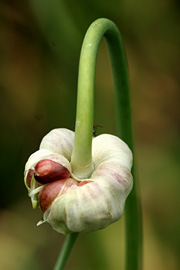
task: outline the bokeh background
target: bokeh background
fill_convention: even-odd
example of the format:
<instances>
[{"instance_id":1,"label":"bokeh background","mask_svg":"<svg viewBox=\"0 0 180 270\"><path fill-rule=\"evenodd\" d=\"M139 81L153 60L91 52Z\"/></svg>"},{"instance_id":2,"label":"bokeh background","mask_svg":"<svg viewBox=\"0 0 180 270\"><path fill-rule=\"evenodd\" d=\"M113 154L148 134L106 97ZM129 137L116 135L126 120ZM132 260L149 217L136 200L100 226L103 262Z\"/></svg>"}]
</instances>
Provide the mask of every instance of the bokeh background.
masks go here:
<instances>
[{"instance_id":1,"label":"bokeh background","mask_svg":"<svg viewBox=\"0 0 180 270\"><path fill-rule=\"evenodd\" d=\"M180 93L180 77L179 73L180 55L180 6L178 0L153 0L149 1L117 0L106 1L102 0L66 0L31 0L27 1L13 0L0 0L0 7L0 117L1 121L0 144L1 171L0 178L0 269L7 270L42 270L52 270L64 238L51 229L50 225L46 224L36 228L36 224L41 217L41 212L32 210L30 201L23 183L24 164L31 153L37 150L42 137L53 128L60 127L74 129L76 102L78 67L78 60L84 35L91 22L100 17L107 17L116 23L121 32L128 60L131 89L131 100L133 119L134 136L142 201L144 245L144 256L143 269L173 270L180 269L180 201L179 197L180 191L179 167L180 157L180 111L179 107ZM66 269L109 270L123 269L124 261L124 218L118 222L101 231L80 235L68 261ZM95 102L95 124L102 126L97 133L109 133L116 134L114 115L114 103L113 84L107 51L104 41L100 45L97 62L97 68Z\"/></svg>"}]
</instances>

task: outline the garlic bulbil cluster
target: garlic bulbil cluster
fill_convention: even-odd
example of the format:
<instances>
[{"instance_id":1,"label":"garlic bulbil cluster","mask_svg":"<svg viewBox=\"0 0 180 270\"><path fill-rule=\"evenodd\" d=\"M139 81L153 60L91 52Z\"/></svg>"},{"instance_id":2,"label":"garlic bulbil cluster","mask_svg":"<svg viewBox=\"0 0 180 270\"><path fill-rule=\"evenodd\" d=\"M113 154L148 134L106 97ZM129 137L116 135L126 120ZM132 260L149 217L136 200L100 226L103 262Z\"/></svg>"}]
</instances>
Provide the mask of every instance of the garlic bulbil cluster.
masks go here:
<instances>
[{"instance_id":1,"label":"garlic bulbil cluster","mask_svg":"<svg viewBox=\"0 0 180 270\"><path fill-rule=\"evenodd\" d=\"M93 171L88 179L80 179L75 176L71 169L71 160L74 138L74 132L67 129L59 128L51 131L42 139L39 150L32 154L27 161L25 168L25 183L34 208L40 207L43 213L43 220L38 223L39 224L46 222L50 223L55 230L62 234L66 234L76 232L88 232L104 228L110 224L120 219L123 213L125 202L127 197L132 189L133 183L131 172L132 162L132 153L128 146L120 139L114 135L102 134L92 139L92 153Z\"/></svg>"}]
</instances>

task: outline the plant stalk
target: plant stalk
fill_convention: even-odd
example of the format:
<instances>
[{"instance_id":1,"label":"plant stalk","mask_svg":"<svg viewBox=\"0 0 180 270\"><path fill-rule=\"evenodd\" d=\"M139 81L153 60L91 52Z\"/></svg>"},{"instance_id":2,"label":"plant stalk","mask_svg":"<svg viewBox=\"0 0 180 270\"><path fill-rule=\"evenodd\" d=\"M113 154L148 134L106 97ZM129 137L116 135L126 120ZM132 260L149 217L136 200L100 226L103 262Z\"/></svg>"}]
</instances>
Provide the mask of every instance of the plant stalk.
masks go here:
<instances>
[{"instance_id":1,"label":"plant stalk","mask_svg":"<svg viewBox=\"0 0 180 270\"><path fill-rule=\"evenodd\" d=\"M73 247L75 242L78 235L78 233L72 233L74 234L70 234L66 236L66 239L60 252L58 259L54 268L54 270L63 270L70 253Z\"/></svg>"},{"instance_id":2,"label":"plant stalk","mask_svg":"<svg viewBox=\"0 0 180 270\"><path fill-rule=\"evenodd\" d=\"M82 46L79 67L79 71L78 90L76 118L75 135L71 164L73 172L77 177L84 179L89 177L93 171L92 154L91 150L92 146L92 132L93 124L94 102L94 90L95 74L97 53L101 39L104 35L106 41L110 57L112 68L114 82L116 106L117 132L119 137L127 143L134 153L133 141L129 92L128 74L127 69L126 58L119 31L114 23L107 19L102 18L97 20L91 24L85 36ZM135 176L135 159L132 171L134 182L134 186L132 191L127 200L125 210L126 236L126 257L125 270L142 270L142 236L140 202L140 198L138 192L138 181ZM69 235L67 238L67 246L68 247L61 255L67 257L71 248L75 241L73 235ZM63 269L61 268L55 268L55 270Z\"/></svg>"}]
</instances>

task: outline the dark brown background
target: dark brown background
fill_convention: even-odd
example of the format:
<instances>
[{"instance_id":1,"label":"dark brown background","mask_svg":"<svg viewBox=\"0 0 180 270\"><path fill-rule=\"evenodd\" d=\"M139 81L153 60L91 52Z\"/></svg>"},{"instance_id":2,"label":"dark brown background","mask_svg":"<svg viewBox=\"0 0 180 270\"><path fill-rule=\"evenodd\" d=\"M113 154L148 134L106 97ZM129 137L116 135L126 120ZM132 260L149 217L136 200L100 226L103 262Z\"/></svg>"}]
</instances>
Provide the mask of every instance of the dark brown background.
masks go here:
<instances>
[{"instance_id":1,"label":"dark brown background","mask_svg":"<svg viewBox=\"0 0 180 270\"><path fill-rule=\"evenodd\" d=\"M65 127L74 130L78 67L78 60L83 37L90 23L100 17L106 17L114 21L120 30L123 38L128 60L131 89L131 99L136 152L142 199L144 231L144 270L158 269L159 270L180 269L179 251L180 247L180 236L179 193L180 183L179 179L180 143L180 111L179 107L180 91L180 77L179 73L180 53L180 37L179 33L180 23L180 7L177 1L160 0L146 1L123 1L111 0L110 2L90 0L68 1L36 0L26 1L0 0L0 103L1 112L0 150L1 156L0 193L0 268L6 270L52 269L58 255L64 237L55 233L48 224L36 228L36 224L41 217L40 211L33 211L23 183L23 175L24 165L29 155L38 149L41 138L51 129L57 127ZM123 269L124 259L124 219L101 231L88 234L80 235L69 260L66 269L109 270ZM115 133L113 86L108 58L105 45L103 41L98 52L95 103L95 124L103 126L97 133Z\"/></svg>"}]
</instances>

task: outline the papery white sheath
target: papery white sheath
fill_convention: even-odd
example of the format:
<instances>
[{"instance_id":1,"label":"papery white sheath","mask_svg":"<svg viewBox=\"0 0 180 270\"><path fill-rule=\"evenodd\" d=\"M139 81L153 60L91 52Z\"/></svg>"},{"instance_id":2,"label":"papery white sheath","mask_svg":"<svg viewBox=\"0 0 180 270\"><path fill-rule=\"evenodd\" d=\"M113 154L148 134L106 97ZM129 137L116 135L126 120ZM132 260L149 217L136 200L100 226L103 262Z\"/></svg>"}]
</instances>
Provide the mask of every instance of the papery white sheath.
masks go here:
<instances>
[{"instance_id":1,"label":"papery white sheath","mask_svg":"<svg viewBox=\"0 0 180 270\"><path fill-rule=\"evenodd\" d=\"M74 232L87 232L101 229L120 219L123 213L125 202L133 186L133 181L131 173L132 161L132 153L127 144L117 137L112 135L102 134L92 139L92 158L94 169L91 175L88 179L79 179L73 175L70 164L74 139L74 132L67 129L59 128L51 131L43 138L38 151L31 155L25 166L25 183L32 201L33 207L36 208L39 204L43 212L43 221L38 223L49 222L55 230L62 234L66 234Z\"/></svg>"}]
</instances>

